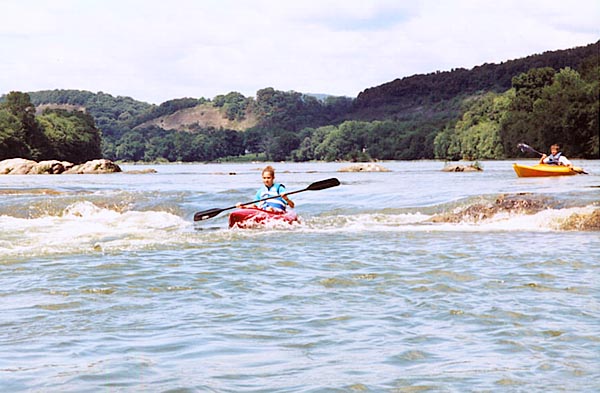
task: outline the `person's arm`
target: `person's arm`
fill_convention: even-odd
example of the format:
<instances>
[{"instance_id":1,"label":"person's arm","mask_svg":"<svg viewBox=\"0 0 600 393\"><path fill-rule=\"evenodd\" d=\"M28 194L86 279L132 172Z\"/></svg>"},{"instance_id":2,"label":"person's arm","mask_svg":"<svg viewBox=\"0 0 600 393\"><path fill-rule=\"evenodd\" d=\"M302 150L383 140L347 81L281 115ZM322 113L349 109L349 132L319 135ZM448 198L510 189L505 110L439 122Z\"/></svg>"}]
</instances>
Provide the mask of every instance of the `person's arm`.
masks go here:
<instances>
[{"instance_id":1,"label":"person's arm","mask_svg":"<svg viewBox=\"0 0 600 393\"><path fill-rule=\"evenodd\" d=\"M239 201L236 205L237 208L243 208L241 207L248 208L258 208L258 206L254 203L242 205L241 201L240 203ZM261 189L260 189L256 192L254 200L258 200L261 199Z\"/></svg>"},{"instance_id":2,"label":"person's arm","mask_svg":"<svg viewBox=\"0 0 600 393\"><path fill-rule=\"evenodd\" d=\"M282 199L287 203L287 205L293 208L295 207L295 203L288 197L287 198L286 190L284 185L280 185L278 189L278 193L280 194Z\"/></svg>"},{"instance_id":3,"label":"person's arm","mask_svg":"<svg viewBox=\"0 0 600 393\"><path fill-rule=\"evenodd\" d=\"M565 157L561 155L559 159L559 163L570 168L574 167L573 166L573 164Z\"/></svg>"},{"instance_id":4,"label":"person's arm","mask_svg":"<svg viewBox=\"0 0 600 393\"><path fill-rule=\"evenodd\" d=\"M547 155L546 154L542 154L542 155L539 161L539 165L540 164L546 163L544 161L547 157Z\"/></svg>"},{"instance_id":5,"label":"person's arm","mask_svg":"<svg viewBox=\"0 0 600 393\"><path fill-rule=\"evenodd\" d=\"M295 207L295 203L290 199L287 196L285 192L281 195L281 196L291 208L293 208Z\"/></svg>"}]
</instances>

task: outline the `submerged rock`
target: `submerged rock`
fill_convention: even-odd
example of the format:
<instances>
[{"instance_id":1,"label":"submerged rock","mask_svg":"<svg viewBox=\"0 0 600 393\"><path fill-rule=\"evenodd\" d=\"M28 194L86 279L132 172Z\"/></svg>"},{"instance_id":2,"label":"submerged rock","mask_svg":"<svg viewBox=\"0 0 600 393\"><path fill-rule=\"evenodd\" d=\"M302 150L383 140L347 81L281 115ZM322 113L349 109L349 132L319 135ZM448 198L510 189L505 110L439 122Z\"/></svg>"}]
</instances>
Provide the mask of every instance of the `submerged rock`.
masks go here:
<instances>
[{"instance_id":1,"label":"submerged rock","mask_svg":"<svg viewBox=\"0 0 600 393\"><path fill-rule=\"evenodd\" d=\"M578 213L573 214L564 221L561 225L561 229L566 230L594 231L600 231L600 209L597 209L592 212L588 214L584 214Z\"/></svg>"},{"instance_id":2,"label":"submerged rock","mask_svg":"<svg viewBox=\"0 0 600 393\"><path fill-rule=\"evenodd\" d=\"M556 202L546 197L534 196L530 194L524 194L508 195L504 194L499 196L494 202L474 204L452 212L439 214L434 216L428 220L429 222L442 223L477 222L488 219L499 213L506 213L533 214L557 204Z\"/></svg>"},{"instance_id":3,"label":"submerged rock","mask_svg":"<svg viewBox=\"0 0 600 393\"><path fill-rule=\"evenodd\" d=\"M362 163L360 164L356 164L346 167L339 169L338 172L390 172L390 170L378 164L372 163Z\"/></svg>"},{"instance_id":4,"label":"submerged rock","mask_svg":"<svg viewBox=\"0 0 600 393\"><path fill-rule=\"evenodd\" d=\"M147 168L149 169L145 169L133 170L126 171L123 173L130 174L150 174L157 173L157 170L156 170L152 168Z\"/></svg>"},{"instance_id":5,"label":"submerged rock","mask_svg":"<svg viewBox=\"0 0 600 393\"><path fill-rule=\"evenodd\" d=\"M477 165L460 165L456 164L458 165L446 165L442 170L442 171L447 172L479 172L484 170L479 166Z\"/></svg>"},{"instance_id":6,"label":"submerged rock","mask_svg":"<svg viewBox=\"0 0 600 393\"><path fill-rule=\"evenodd\" d=\"M10 174L14 175L33 174L87 174L110 173L121 172L121 168L112 161L105 159L92 160L82 164L76 165L67 161L49 160L37 162L36 161L20 158L14 158L0 161L0 174Z\"/></svg>"}]
</instances>

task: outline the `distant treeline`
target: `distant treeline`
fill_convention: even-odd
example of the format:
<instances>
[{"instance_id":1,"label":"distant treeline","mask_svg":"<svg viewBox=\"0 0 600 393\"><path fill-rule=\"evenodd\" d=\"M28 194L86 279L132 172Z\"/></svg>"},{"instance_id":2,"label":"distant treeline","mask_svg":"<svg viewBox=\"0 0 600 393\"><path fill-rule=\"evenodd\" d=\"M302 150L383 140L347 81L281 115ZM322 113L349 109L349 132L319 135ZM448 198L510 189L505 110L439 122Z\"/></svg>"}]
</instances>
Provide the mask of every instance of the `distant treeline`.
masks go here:
<instances>
[{"instance_id":1,"label":"distant treeline","mask_svg":"<svg viewBox=\"0 0 600 393\"><path fill-rule=\"evenodd\" d=\"M168 101L158 106L140 102L128 97L114 97L109 94L70 90L58 90L29 93L12 92L0 99L0 157L19 156L37 158L56 158L79 162L89 159L90 154L116 160L149 161L211 161L253 153L271 160L305 160L444 159L497 159L517 156L516 144L524 142L543 150L555 142L563 144L565 153L572 157L599 158L598 92L600 79L600 42L584 47L546 53L499 64L488 64L469 70L462 69L404 78L366 90L355 99L344 97L327 97L323 99L296 92L285 92L269 88L259 90L254 98L233 92L210 99L182 98ZM224 119L242 120L251 114L258 122L243 132L194 124L183 127L178 131L165 130L149 121L199 105L209 105L217 110ZM83 108L86 112L49 110L35 117L34 106L67 104Z\"/></svg>"}]
</instances>

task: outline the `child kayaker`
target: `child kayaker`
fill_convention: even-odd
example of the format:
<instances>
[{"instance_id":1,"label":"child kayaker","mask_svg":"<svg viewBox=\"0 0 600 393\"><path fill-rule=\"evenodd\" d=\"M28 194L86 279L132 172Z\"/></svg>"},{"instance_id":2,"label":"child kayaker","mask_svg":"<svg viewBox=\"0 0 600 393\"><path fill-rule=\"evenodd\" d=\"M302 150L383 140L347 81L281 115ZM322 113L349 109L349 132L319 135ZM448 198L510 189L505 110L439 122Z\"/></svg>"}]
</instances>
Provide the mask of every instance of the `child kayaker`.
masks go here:
<instances>
[{"instance_id":1,"label":"child kayaker","mask_svg":"<svg viewBox=\"0 0 600 393\"><path fill-rule=\"evenodd\" d=\"M287 206L294 208L295 204L292 200L287 197L285 186L279 183L275 183L275 168L268 166L262 170L262 176L263 186L256 192L255 199L258 200L279 195L279 197L270 199L253 205L243 205L240 203L236 204L237 208L252 206L266 211L285 212Z\"/></svg>"},{"instance_id":2,"label":"child kayaker","mask_svg":"<svg viewBox=\"0 0 600 393\"><path fill-rule=\"evenodd\" d=\"M551 155L543 154L540 159L539 163L542 164L559 165L563 165L572 168L573 166L571 162L563 154L562 156L561 148L559 144L553 144L550 148Z\"/></svg>"}]
</instances>

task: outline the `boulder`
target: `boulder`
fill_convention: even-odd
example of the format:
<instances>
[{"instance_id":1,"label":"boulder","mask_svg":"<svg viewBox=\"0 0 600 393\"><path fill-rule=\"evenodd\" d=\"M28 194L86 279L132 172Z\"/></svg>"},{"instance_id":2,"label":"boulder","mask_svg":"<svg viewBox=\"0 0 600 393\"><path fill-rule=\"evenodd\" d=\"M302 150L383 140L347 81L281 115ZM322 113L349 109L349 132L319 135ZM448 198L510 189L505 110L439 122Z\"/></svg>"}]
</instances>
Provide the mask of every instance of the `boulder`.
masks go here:
<instances>
[{"instance_id":1,"label":"boulder","mask_svg":"<svg viewBox=\"0 0 600 393\"><path fill-rule=\"evenodd\" d=\"M338 172L390 172L390 170L378 164L372 163L359 163L361 164L356 164L346 167L339 169Z\"/></svg>"},{"instance_id":2,"label":"boulder","mask_svg":"<svg viewBox=\"0 0 600 393\"><path fill-rule=\"evenodd\" d=\"M446 165L442 170L442 171L447 172L476 172L483 171L483 170L480 166L474 165Z\"/></svg>"},{"instance_id":3,"label":"boulder","mask_svg":"<svg viewBox=\"0 0 600 393\"><path fill-rule=\"evenodd\" d=\"M91 174L108 173L112 173L121 172L121 169L118 165L111 161L106 159L95 159L79 165L75 165L71 168L63 173L68 174Z\"/></svg>"},{"instance_id":4,"label":"boulder","mask_svg":"<svg viewBox=\"0 0 600 393\"><path fill-rule=\"evenodd\" d=\"M65 161L51 160L47 160L45 161L41 161L39 162L31 168L28 174L60 174L69 169L73 167L74 164Z\"/></svg>"},{"instance_id":5,"label":"boulder","mask_svg":"<svg viewBox=\"0 0 600 393\"><path fill-rule=\"evenodd\" d=\"M13 158L0 161L0 174L28 174L29 172L37 163L34 161L21 158Z\"/></svg>"},{"instance_id":6,"label":"boulder","mask_svg":"<svg viewBox=\"0 0 600 393\"><path fill-rule=\"evenodd\" d=\"M0 161L0 174L10 174L14 175L33 174L51 174L74 173L79 174L96 173L108 173L121 172L121 168L116 164L110 160L102 159L92 160L80 165L75 165L69 162L54 160L47 160L38 162L31 160L20 158L14 158Z\"/></svg>"}]
</instances>

